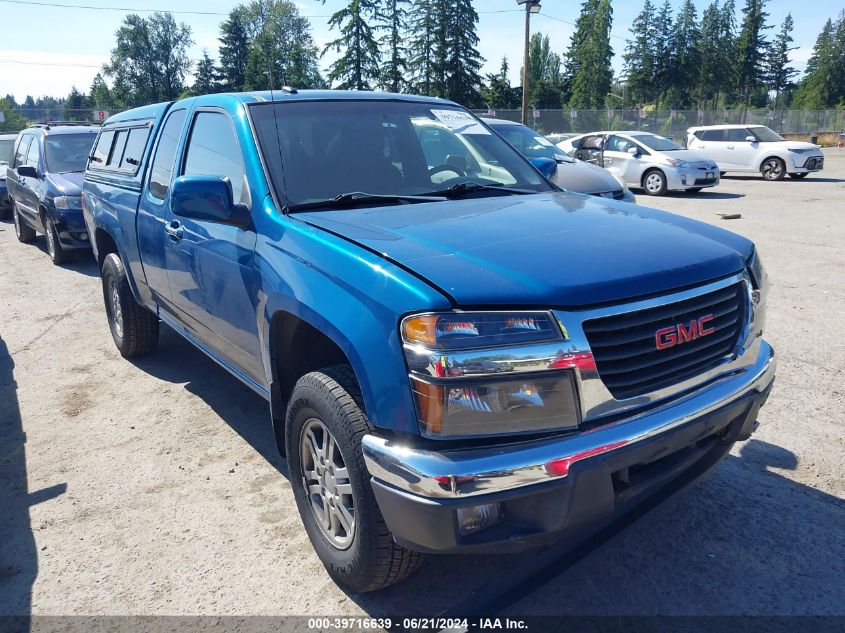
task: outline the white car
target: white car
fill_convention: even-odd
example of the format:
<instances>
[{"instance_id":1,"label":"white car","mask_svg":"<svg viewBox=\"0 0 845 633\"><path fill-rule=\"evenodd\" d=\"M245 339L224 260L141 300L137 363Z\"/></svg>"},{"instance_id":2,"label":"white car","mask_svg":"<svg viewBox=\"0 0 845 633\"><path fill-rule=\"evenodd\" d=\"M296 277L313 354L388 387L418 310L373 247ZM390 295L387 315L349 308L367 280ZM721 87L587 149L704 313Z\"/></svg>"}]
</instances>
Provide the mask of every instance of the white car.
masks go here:
<instances>
[{"instance_id":1,"label":"white car","mask_svg":"<svg viewBox=\"0 0 845 633\"><path fill-rule=\"evenodd\" d=\"M633 131L604 131L581 135L560 142L557 146L572 157L602 166L631 188L642 189L648 195L659 196L669 191L683 191L698 192L705 188L718 185L720 180L719 168L714 161L697 152L685 149L670 139L649 132Z\"/></svg>"},{"instance_id":2,"label":"white car","mask_svg":"<svg viewBox=\"0 0 845 633\"><path fill-rule=\"evenodd\" d=\"M766 126L758 125L718 125L720 126L692 127L688 129L687 146L704 154L718 163L721 172L746 172L761 173L764 179L772 181L783 179L785 175L799 179L810 173L823 170L824 156L819 146L806 142L786 140Z\"/></svg>"}]
</instances>

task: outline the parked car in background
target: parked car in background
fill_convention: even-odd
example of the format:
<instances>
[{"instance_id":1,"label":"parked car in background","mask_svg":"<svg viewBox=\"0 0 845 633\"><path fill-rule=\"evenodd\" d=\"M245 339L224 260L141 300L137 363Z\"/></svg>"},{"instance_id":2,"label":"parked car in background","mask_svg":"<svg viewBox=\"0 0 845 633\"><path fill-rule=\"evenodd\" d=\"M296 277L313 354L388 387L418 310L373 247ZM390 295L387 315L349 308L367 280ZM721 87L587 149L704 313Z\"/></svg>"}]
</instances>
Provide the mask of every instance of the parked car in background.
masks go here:
<instances>
[{"instance_id":1,"label":"parked car in background","mask_svg":"<svg viewBox=\"0 0 845 633\"><path fill-rule=\"evenodd\" d=\"M90 241L82 215L81 195L84 173L99 126L84 123L64 122L34 124L18 134L12 160L6 170L8 192L11 202L16 234L20 242L32 242L38 232L45 233L48 253L54 264L61 264L67 260L72 250L90 248ZM92 160L102 160L95 155Z\"/></svg>"},{"instance_id":2,"label":"parked car in background","mask_svg":"<svg viewBox=\"0 0 845 633\"><path fill-rule=\"evenodd\" d=\"M560 142L557 146L570 156L604 167L632 188L641 189L648 195L659 196L669 191L685 191L696 192L719 184L720 176L718 168L714 161L694 151L685 149L673 141L649 132L633 131L602 131L582 135Z\"/></svg>"},{"instance_id":3,"label":"parked car in background","mask_svg":"<svg viewBox=\"0 0 845 633\"><path fill-rule=\"evenodd\" d=\"M535 548L614 519L682 474L690 482L716 465L737 441L749 438L775 378L774 352L762 336L768 280L753 243L740 235L674 214L560 190L472 113L447 100L386 93L287 89L271 92L208 95L126 111L105 121L84 181L84 212L102 277L105 311L115 345L126 358L153 351L162 320L266 400L277 443L286 456L292 494L311 544L333 579L355 592L376 590L399 581L419 567L422 553L510 552Z\"/></svg>"},{"instance_id":4,"label":"parked car in background","mask_svg":"<svg viewBox=\"0 0 845 633\"><path fill-rule=\"evenodd\" d=\"M760 125L719 125L703 127L692 127L688 129L687 143L688 147L705 155L717 163L722 174L730 172L760 173L765 180L774 181L783 179L787 174L792 178L799 179L806 177L809 173L821 171L824 165L824 156L819 146L808 142L786 140L768 127Z\"/></svg>"},{"instance_id":5,"label":"parked car in background","mask_svg":"<svg viewBox=\"0 0 845 633\"><path fill-rule=\"evenodd\" d=\"M548 158L557 162L557 170L552 180L561 187L574 192L595 195L635 203L635 197L623 181L606 170L594 165L569 157L544 136L528 127L516 122L498 119L482 118L482 120L501 136L521 154L529 159L540 158Z\"/></svg>"},{"instance_id":6,"label":"parked car in background","mask_svg":"<svg viewBox=\"0 0 845 633\"><path fill-rule=\"evenodd\" d=\"M0 219L6 219L11 211L11 203L8 195L6 183L6 170L8 165L11 161L15 140L17 136L16 134L0 134Z\"/></svg>"}]
</instances>

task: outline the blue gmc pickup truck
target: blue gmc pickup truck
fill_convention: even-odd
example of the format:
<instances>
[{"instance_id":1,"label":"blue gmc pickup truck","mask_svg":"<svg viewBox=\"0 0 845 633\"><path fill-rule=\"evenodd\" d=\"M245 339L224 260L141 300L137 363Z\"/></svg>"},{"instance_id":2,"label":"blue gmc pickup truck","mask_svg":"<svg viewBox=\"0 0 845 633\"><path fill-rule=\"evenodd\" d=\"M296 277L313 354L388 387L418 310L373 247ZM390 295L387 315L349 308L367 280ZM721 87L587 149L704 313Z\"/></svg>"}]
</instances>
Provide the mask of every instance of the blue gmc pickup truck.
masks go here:
<instances>
[{"instance_id":1,"label":"blue gmc pickup truck","mask_svg":"<svg viewBox=\"0 0 845 633\"><path fill-rule=\"evenodd\" d=\"M153 351L162 321L267 400L278 448L286 454L297 508L316 552L336 581L355 591L376 590L398 581L416 569L425 553L511 551L542 546L622 514L684 473L704 472L750 435L775 378L774 352L762 337L768 278L751 241L716 227L635 205L562 191L549 181L554 165L528 162L478 118L454 103L437 99L359 92L285 90L204 96L139 108L111 117L101 128L85 177L82 210L101 270L105 308L114 341L125 358Z\"/></svg>"}]
</instances>

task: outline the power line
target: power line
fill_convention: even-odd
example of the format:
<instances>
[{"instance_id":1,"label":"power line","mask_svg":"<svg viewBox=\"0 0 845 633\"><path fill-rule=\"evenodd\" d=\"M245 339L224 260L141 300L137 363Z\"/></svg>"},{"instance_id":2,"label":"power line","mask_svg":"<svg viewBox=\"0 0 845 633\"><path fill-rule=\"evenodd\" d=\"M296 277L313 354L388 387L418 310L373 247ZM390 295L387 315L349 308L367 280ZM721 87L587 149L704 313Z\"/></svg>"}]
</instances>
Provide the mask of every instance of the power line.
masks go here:
<instances>
[{"instance_id":1,"label":"power line","mask_svg":"<svg viewBox=\"0 0 845 633\"><path fill-rule=\"evenodd\" d=\"M102 65L90 64L78 64L55 62L42 62L19 60L0 58L0 63L17 64L43 66L55 66L66 67L89 68L100 68Z\"/></svg>"},{"instance_id":2,"label":"power line","mask_svg":"<svg viewBox=\"0 0 845 633\"><path fill-rule=\"evenodd\" d=\"M537 15L569 25L574 27L577 26L575 23L567 20L550 15L541 11ZM609 36L627 42L627 38L617 35L611 32ZM6 0L0 0L1 2Z\"/></svg>"}]
</instances>

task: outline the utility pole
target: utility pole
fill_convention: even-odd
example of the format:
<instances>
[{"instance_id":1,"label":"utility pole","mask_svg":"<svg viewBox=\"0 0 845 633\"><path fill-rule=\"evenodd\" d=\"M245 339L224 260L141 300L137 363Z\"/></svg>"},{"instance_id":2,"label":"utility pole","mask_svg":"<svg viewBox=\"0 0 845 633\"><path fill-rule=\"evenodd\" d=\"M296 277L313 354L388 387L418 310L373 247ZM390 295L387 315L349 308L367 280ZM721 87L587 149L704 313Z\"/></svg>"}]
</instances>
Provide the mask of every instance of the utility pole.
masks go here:
<instances>
[{"instance_id":1,"label":"utility pole","mask_svg":"<svg viewBox=\"0 0 845 633\"><path fill-rule=\"evenodd\" d=\"M540 0L517 0L517 5L525 5L525 21L524 58L522 78L522 123L528 126L529 75L529 57L530 35L530 17L532 13L537 13L541 10Z\"/></svg>"}]
</instances>

